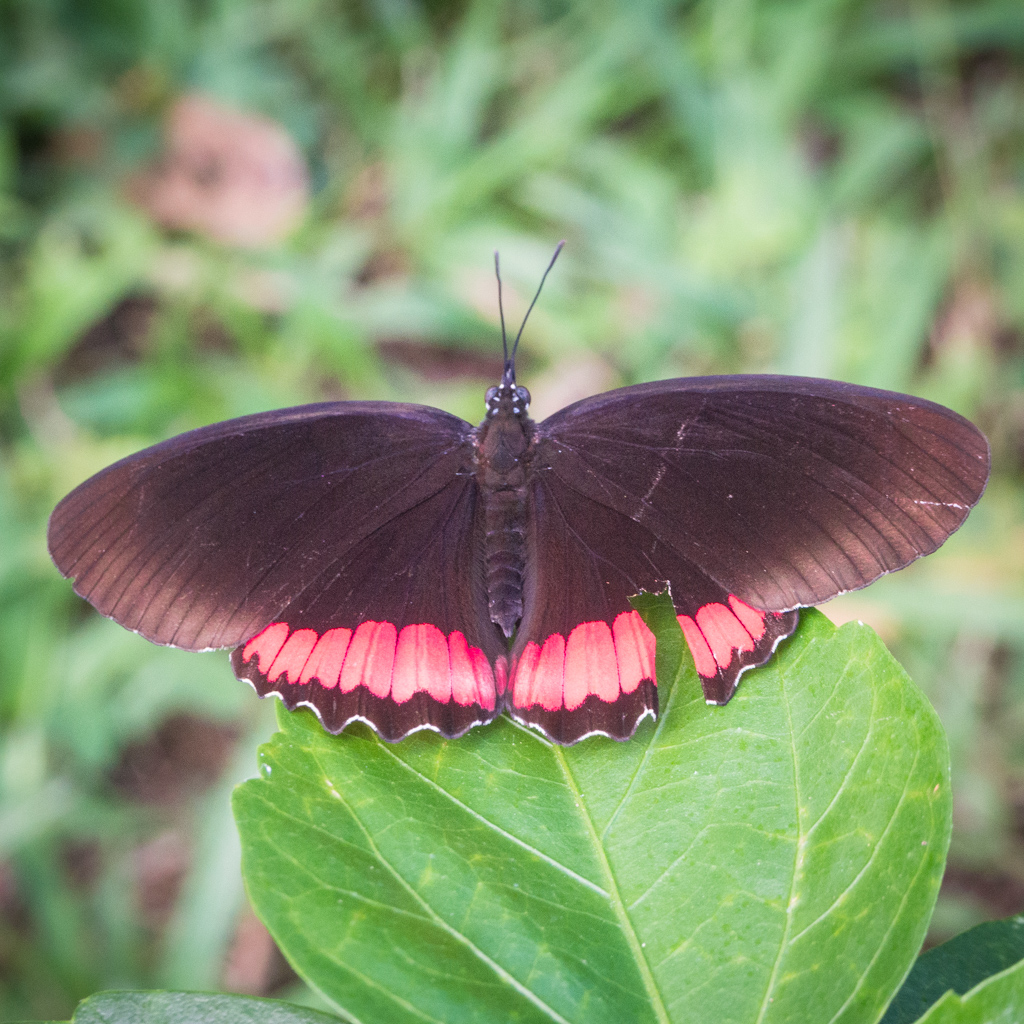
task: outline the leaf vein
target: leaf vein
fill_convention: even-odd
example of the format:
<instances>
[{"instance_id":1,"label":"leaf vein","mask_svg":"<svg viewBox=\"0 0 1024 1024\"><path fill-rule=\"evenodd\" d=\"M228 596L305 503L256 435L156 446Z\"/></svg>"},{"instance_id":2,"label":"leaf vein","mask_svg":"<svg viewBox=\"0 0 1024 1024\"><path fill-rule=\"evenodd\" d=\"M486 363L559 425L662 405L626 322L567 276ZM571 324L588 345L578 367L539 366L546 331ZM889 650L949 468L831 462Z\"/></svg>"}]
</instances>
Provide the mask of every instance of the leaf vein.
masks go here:
<instances>
[{"instance_id":1,"label":"leaf vein","mask_svg":"<svg viewBox=\"0 0 1024 1024\"><path fill-rule=\"evenodd\" d=\"M502 981L537 1008L559 1024L570 1024L565 1018L491 958L467 936L463 934L444 920L421 894L412 886L380 851L369 832L342 793L337 791L340 799L362 832L371 852L415 902L422 907L433 925L453 938L484 964ZM310 750L310 755L322 772L327 773L316 752Z\"/></svg>"},{"instance_id":2,"label":"leaf vein","mask_svg":"<svg viewBox=\"0 0 1024 1024\"><path fill-rule=\"evenodd\" d=\"M806 838L803 833L800 810L802 802L801 795L800 775L787 679L787 673L780 671L781 687L781 701L785 709L789 732L792 754L793 784L795 808L796 839L791 884L785 910L785 921L782 938L767 983L755 1024L761 1024L769 1008L785 952L788 947L790 931L792 927L794 906L800 868L804 855Z\"/></svg>"},{"instance_id":3,"label":"leaf vein","mask_svg":"<svg viewBox=\"0 0 1024 1024\"><path fill-rule=\"evenodd\" d=\"M505 839L509 841L553 867L577 883L590 889L603 898L607 898L608 894L600 886L574 871L556 859L532 846L504 829L458 799L448 791L401 759L391 749L385 749L386 753L422 782L441 794L466 813Z\"/></svg>"},{"instance_id":4,"label":"leaf vein","mask_svg":"<svg viewBox=\"0 0 1024 1024\"><path fill-rule=\"evenodd\" d=\"M910 884L905 887L900 903L900 911L893 915L889 925L877 948L862 973L860 978L849 994L847 998L830 1020L829 1024L837 1020L853 1000L864 984L871 969L885 948L887 940L900 918L909 897L913 891L928 859L926 856L922 856ZM920 743L915 751L914 764L911 771L908 775L908 784L919 759ZM906 794L907 786L903 792Z\"/></svg>"}]
</instances>

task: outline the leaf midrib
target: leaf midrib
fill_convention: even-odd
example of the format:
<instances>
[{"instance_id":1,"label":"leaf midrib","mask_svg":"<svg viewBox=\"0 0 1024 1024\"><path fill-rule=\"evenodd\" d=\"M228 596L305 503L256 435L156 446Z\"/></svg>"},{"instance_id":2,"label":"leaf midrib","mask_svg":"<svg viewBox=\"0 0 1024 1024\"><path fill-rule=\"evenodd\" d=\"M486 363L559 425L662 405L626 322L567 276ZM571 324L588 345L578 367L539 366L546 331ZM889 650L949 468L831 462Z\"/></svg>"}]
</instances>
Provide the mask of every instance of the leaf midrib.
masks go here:
<instances>
[{"instance_id":1,"label":"leaf midrib","mask_svg":"<svg viewBox=\"0 0 1024 1024\"><path fill-rule=\"evenodd\" d=\"M577 784L562 747L552 745L553 756L561 769L572 794L581 819L589 834L604 879L609 901L632 953L642 979L651 1006L660 1024L672 1024L652 971L621 896L602 841L584 798Z\"/></svg>"}]
</instances>

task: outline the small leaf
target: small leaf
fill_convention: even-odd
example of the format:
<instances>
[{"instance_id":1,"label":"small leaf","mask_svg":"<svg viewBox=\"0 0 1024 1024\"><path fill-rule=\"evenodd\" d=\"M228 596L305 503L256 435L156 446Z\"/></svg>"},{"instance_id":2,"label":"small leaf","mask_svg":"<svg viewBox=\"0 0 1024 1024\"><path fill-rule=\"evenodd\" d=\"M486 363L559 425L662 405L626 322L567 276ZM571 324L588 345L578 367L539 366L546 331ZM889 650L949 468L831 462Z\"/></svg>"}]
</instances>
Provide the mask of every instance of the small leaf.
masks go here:
<instances>
[{"instance_id":1,"label":"small leaf","mask_svg":"<svg viewBox=\"0 0 1024 1024\"><path fill-rule=\"evenodd\" d=\"M953 991L947 991L918 1022L918 1024L1016 1024L1024 1018L1024 961L985 980L962 997Z\"/></svg>"},{"instance_id":2,"label":"small leaf","mask_svg":"<svg viewBox=\"0 0 1024 1024\"><path fill-rule=\"evenodd\" d=\"M172 992L134 992L102 992L83 1000L79 1005L70 1024L338 1024L339 1018L326 1013L275 1000L216 994Z\"/></svg>"},{"instance_id":3,"label":"small leaf","mask_svg":"<svg viewBox=\"0 0 1024 1024\"><path fill-rule=\"evenodd\" d=\"M920 946L940 882L950 827L949 755L934 711L868 628L852 623L838 630L813 610L768 666L745 677L736 697L724 709L705 706L690 661L674 686L662 686L662 713L624 744L597 738L563 749L506 719L452 742L423 732L396 745L381 744L365 727L332 738L309 713L279 714L282 731L261 751L261 777L236 789L235 807L250 898L289 959L308 982L365 1024L380 1022L606 1021L873 1022L878 1018ZM660 677L672 680L682 656L678 625L658 626Z\"/></svg>"},{"instance_id":4,"label":"small leaf","mask_svg":"<svg viewBox=\"0 0 1024 1024\"><path fill-rule=\"evenodd\" d=\"M920 955L880 1024L908 1024L915 1021L948 990L963 995L986 979L1024 960L1024 916L1016 916L1002 920L983 923Z\"/></svg>"}]
</instances>

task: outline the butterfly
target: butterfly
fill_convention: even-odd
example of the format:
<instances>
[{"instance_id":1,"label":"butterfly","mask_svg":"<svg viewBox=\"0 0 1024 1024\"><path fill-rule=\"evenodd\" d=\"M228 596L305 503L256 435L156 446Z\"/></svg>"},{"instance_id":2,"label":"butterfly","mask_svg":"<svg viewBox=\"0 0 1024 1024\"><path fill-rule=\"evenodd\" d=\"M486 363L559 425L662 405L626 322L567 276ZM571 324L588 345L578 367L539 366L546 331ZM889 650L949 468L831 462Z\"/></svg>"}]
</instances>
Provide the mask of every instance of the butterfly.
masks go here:
<instances>
[{"instance_id":1,"label":"butterfly","mask_svg":"<svg viewBox=\"0 0 1024 1024\"><path fill-rule=\"evenodd\" d=\"M764 664L797 626L799 610L861 587L939 547L962 523L985 489L991 460L985 435L957 413L925 400L829 380L757 375L681 378L625 387L579 401L536 424L528 416L530 395L514 378L520 328L479 427L432 407L384 402L330 402L252 415L191 431L123 459L80 485L59 503L49 521L49 550L58 569L98 611L154 642L194 651L232 647L231 666L263 696L276 693L288 708L311 707L331 733L363 720L388 742L428 727L452 739L504 712L564 745L598 733L623 740L658 709L654 638L630 600L640 593L669 593L709 704L728 703L744 670Z\"/></svg>"}]
</instances>

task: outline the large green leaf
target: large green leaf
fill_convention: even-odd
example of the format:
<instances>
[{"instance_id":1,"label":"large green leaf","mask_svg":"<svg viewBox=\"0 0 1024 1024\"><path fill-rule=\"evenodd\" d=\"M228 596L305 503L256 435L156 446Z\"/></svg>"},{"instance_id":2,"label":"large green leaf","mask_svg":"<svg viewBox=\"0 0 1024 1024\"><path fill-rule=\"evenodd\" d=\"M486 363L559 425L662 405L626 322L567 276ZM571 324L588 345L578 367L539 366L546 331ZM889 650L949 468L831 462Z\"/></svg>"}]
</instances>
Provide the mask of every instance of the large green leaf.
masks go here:
<instances>
[{"instance_id":1,"label":"large green leaf","mask_svg":"<svg viewBox=\"0 0 1024 1024\"><path fill-rule=\"evenodd\" d=\"M394 746L378 742L367 728L329 737L309 713L280 714L281 732L261 751L261 775L235 791L249 896L293 965L313 986L362 1022L625 1021L875 1021L905 974L921 943L942 873L950 826L948 763L944 734L930 706L870 630L854 623L837 630L818 612L807 612L800 629L766 668L748 676L727 708L705 706L690 661L673 686L662 686L663 713L624 744L596 738L562 749L505 719L451 743L422 733ZM682 645L675 625L659 627L659 678L672 679Z\"/></svg>"},{"instance_id":2,"label":"large green leaf","mask_svg":"<svg viewBox=\"0 0 1024 1024\"><path fill-rule=\"evenodd\" d=\"M989 978L962 997L950 990L919 1020L918 1024L1018 1024L1024 1017L1024 961Z\"/></svg>"},{"instance_id":3,"label":"large green leaf","mask_svg":"<svg viewBox=\"0 0 1024 1024\"><path fill-rule=\"evenodd\" d=\"M963 995L986 979L1024 960L1024 915L980 924L920 956L886 1013L881 1024L908 1024L915 1021L948 990Z\"/></svg>"},{"instance_id":4,"label":"large green leaf","mask_svg":"<svg viewBox=\"0 0 1024 1024\"><path fill-rule=\"evenodd\" d=\"M100 993L81 1001L70 1024L338 1024L338 1019L328 1014L281 1001L216 994L171 992L123 992Z\"/></svg>"}]
</instances>

